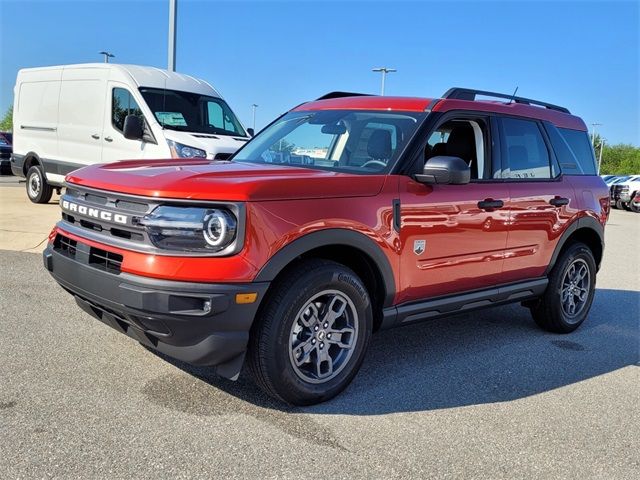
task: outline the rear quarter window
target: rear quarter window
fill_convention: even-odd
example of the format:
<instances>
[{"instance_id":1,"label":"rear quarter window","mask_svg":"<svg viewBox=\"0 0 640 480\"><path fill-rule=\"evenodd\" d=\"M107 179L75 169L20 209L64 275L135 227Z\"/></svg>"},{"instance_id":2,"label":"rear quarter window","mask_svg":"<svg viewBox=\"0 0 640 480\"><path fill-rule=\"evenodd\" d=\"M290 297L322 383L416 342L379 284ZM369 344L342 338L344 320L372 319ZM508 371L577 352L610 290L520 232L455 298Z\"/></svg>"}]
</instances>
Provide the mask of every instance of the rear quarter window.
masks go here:
<instances>
[{"instance_id":1,"label":"rear quarter window","mask_svg":"<svg viewBox=\"0 0 640 480\"><path fill-rule=\"evenodd\" d=\"M596 175L597 171L594 152L587 132L563 128L557 128L549 123L546 127L563 174L572 175Z\"/></svg>"}]
</instances>

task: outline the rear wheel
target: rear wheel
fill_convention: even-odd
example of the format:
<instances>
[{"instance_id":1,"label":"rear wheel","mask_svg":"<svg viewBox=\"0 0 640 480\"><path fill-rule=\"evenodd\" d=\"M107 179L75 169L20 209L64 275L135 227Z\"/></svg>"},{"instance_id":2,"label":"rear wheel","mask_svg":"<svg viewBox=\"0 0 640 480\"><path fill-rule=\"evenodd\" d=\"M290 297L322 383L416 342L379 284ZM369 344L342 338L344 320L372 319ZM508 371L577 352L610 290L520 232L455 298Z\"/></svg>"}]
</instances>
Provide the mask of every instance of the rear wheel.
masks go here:
<instances>
[{"instance_id":1,"label":"rear wheel","mask_svg":"<svg viewBox=\"0 0 640 480\"><path fill-rule=\"evenodd\" d=\"M347 267L331 261L313 259L300 264L278 281L268 299L253 331L249 351L249 366L258 385L270 395L293 405L309 405L328 400L342 391L351 381L359 369L364 357L372 331L372 309L368 293L359 277Z\"/></svg>"},{"instance_id":2,"label":"rear wheel","mask_svg":"<svg viewBox=\"0 0 640 480\"><path fill-rule=\"evenodd\" d=\"M590 249L584 243L574 243L563 252L550 274L548 287L542 297L530 307L532 315L536 323L543 329L557 333L570 333L579 327L588 315L593 299L595 290L596 270L595 260Z\"/></svg>"},{"instance_id":3,"label":"rear wheel","mask_svg":"<svg viewBox=\"0 0 640 480\"><path fill-rule=\"evenodd\" d=\"M46 178L42 169L38 164L30 167L27 173L26 186L27 195L32 202L42 204L50 202L53 192L53 188L47 183Z\"/></svg>"}]
</instances>

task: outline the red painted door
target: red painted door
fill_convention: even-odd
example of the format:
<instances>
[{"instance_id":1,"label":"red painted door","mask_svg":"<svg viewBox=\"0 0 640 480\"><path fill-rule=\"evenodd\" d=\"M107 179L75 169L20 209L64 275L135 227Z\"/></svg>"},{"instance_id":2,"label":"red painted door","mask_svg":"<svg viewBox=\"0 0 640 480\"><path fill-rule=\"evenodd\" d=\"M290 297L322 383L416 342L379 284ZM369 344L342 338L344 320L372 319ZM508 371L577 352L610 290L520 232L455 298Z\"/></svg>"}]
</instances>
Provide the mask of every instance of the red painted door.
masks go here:
<instances>
[{"instance_id":1,"label":"red painted door","mask_svg":"<svg viewBox=\"0 0 640 480\"><path fill-rule=\"evenodd\" d=\"M571 219L577 212L577 205L573 188L567 178L563 177L559 180L544 182L518 182L508 183L510 201L508 209L510 213L508 238L503 269L503 282L509 282L538 277L543 275L548 265L558 241ZM568 205L562 205L560 199L568 200Z\"/></svg>"},{"instance_id":2,"label":"red painted door","mask_svg":"<svg viewBox=\"0 0 640 480\"><path fill-rule=\"evenodd\" d=\"M399 303L492 286L502 282L501 275L504 251L507 241L508 205L508 187L502 182L480 182L463 185L424 185L408 177L400 177L399 187L401 204L400 259L401 295ZM504 208L485 210L479 207L478 203L487 199L498 200L504 202Z\"/></svg>"}]
</instances>

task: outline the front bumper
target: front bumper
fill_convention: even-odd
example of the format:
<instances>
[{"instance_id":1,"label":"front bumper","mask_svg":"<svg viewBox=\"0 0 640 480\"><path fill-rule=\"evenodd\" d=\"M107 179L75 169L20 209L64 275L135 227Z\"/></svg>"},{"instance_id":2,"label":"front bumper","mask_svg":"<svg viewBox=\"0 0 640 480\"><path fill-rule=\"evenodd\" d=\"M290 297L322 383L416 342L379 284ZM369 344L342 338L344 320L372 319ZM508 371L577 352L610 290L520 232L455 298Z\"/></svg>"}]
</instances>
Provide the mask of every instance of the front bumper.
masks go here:
<instances>
[{"instance_id":1,"label":"front bumper","mask_svg":"<svg viewBox=\"0 0 640 480\"><path fill-rule=\"evenodd\" d=\"M25 156L13 153L11 154L10 161L10 165L13 175L21 177L25 177L23 170Z\"/></svg>"},{"instance_id":2,"label":"front bumper","mask_svg":"<svg viewBox=\"0 0 640 480\"><path fill-rule=\"evenodd\" d=\"M113 328L166 355L194 365L215 366L218 374L231 379L237 378L243 363L249 337L249 332L259 305L268 287L269 283L221 284L192 283L161 280L128 274L124 272L114 273L90 262L90 246L78 242L73 252L58 249L52 241L43 253L44 265L58 283L75 297L77 303L84 311ZM256 302L248 304L236 304L236 295L251 292L258 293Z\"/></svg>"}]
</instances>

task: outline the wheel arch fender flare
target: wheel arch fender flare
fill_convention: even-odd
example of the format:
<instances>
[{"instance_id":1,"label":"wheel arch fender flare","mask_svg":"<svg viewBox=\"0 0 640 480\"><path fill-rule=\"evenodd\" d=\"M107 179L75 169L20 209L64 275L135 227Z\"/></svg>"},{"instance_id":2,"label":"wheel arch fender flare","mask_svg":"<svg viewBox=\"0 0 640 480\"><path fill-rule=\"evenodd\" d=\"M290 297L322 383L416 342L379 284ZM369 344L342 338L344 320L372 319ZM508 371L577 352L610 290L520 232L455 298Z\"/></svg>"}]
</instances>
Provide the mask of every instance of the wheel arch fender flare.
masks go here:
<instances>
[{"instance_id":1,"label":"wheel arch fender flare","mask_svg":"<svg viewBox=\"0 0 640 480\"><path fill-rule=\"evenodd\" d=\"M373 239L362 233L353 230L338 228L331 228L310 233L296 239L282 248L268 260L258 273L254 280L256 282L270 282L290 264L299 257L317 248L341 245L359 250L370 259L377 269L384 283L385 296L383 302L384 307L390 306L393 302L396 292L396 285L393 268L383 250Z\"/></svg>"},{"instance_id":2,"label":"wheel arch fender flare","mask_svg":"<svg viewBox=\"0 0 640 480\"><path fill-rule=\"evenodd\" d=\"M22 168L25 178L30 167L36 165L36 164L41 166L44 173L44 165L38 154L32 151L29 151L24 155Z\"/></svg>"},{"instance_id":3,"label":"wheel arch fender flare","mask_svg":"<svg viewBox=\"0 0 640 480\"><path fill-rule=\"evenodd\" d=\"M587 231L596 235L599 240L600 252L600 258L596 258L597 267L599 270L603 251L604 253L604 226L594 218L590 216L583 216L572 222L561 236L555 248L552 256L545 272L545 275L548 275L554 266L560 254L571 238L583 231Z\"/></svg>"}]
</instances>

